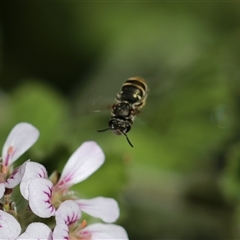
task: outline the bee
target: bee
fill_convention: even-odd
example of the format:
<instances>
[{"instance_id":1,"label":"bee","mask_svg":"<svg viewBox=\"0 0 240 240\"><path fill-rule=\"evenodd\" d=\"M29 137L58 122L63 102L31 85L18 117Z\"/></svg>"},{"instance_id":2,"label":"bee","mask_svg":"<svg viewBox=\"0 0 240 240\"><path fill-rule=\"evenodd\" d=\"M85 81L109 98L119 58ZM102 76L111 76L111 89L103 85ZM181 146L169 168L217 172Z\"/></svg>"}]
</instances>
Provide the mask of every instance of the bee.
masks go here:
<instances>
[{"instance_id":1,"label":"bee","mask_svg":"<svg viewBox=\"0 0 240 240\"><path fill-rule=\"evenodd\" d=\"M119 135L124 135L126 138L130 146L133 147L133 146L128 137L126 133L130 131L132 125L135 118L135 115L139 113L141 108L146 104L146 100L149 89L144 79L140 77L131 77L125 81L121 88L120 92L116 95L115 99L115 103L111 106L111 116L108 125L110 126L107 128L102 130L98 130L98 132L103 132L108 130L112 130L114 134Z\"/></svg>"}]
</instances>

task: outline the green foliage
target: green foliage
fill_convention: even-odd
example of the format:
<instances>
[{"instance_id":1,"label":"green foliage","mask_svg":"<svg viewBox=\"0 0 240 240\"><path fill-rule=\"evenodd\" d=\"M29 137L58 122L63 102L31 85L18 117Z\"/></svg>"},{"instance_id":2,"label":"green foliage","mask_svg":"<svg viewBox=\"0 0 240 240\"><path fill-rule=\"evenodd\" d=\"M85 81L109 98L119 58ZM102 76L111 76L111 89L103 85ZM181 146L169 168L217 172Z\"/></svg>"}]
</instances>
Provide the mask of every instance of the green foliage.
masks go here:
<instances>
[{"instance_id":1,"label":"green foliage","mask_svg":"<svg viewBox=\"0 0 240 240\"><path fill-rule=\"evenodd\" d=\"M62 98L60 94L56 93L53 89L33 79L30 79L20 86L11 94L12 100L12 104L13 118L15 122L30 122L39 129L40 133L40 137L34 148L38 150L39 154L45 154L53 149L57 144L62 142L64 138L67 119L69 118L69 114L66 101Z\"/></svg>"},{"instance_id":2,"label":"green foliage","mask_svg":"<svg viewBox=\"0 0 240 240\"><path fill-rule=\"evenodd\" d=\"M235 204L239 204L240 202L240 194L239 190L240 186L240 144L238 141L235 145L230 148L226 155L227 162L226 163L226 167L221 180L222 186L227 200Z\"/></svg>"}]
</instances>

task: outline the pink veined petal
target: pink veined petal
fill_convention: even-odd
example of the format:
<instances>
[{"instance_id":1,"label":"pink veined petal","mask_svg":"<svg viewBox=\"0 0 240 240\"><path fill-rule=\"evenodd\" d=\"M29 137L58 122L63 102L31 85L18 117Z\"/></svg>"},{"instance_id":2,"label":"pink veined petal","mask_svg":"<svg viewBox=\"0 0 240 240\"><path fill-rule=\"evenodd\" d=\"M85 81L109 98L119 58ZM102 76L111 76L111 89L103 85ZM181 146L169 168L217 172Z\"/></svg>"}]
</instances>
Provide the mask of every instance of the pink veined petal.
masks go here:
<instances>
[{"instance_id":1,"label":"pink veined petal","mask_svg":"<svg viewBox=\"0 0 240 240\"><path fill-rule=\"evenodd\" d=\"M38 163L34 162L28 162L26 166L24 175L23 176L22 180L20 184L20 188L21 194L22 194L24 198L28 200L29 192L29 184L33 179L40 178L48 178L46 168L42 165Z\"/></svg>"},{"instance_id":2,"label":"pink veined petal","mask_svg":"<svg viewBox=\"0 0 240 240\"><path fill-rule=\"evenodd\" d=\"M53 186L52 182L47 179L39 178L32 180L29 185L29 205L32 211L38 216L44 218L48 218L54 215L55 211L54 207L51 203L52 190Z\"/></svg>"},{"instance_id":3,"label":"pink veined petal","mask_svg":"<svg viewBox=\"0 0 240 240\"><path fill-rule=\"evenodd\" d=\"M26 161L20 166L15 169L14 170L13 172L6 181L5 183L5 187L8 188L13 188L19 184L22 179L22 178L24 174L27 163L31 160L28 160Z\"/></svg>"},{"instance_id":4,"label":"pink veined petal","mask_svg":"<svg viewBox=\"0 0 240 240\"><path fill-rule=\"evenodd\" d=\"M5 183L0 183L0 200L4 194L5 190Z\"/></svg>"},{"instance_id":5,"label":"pink veined petal","mask_svg":"<svg viewBox=\"0 0 240 240\"><path fill-rule=\"evenodd\" d=\"M105 222L110 223L115 222L118 218L120 214L118 204L115 200L111 198L110 198L99 197L95 198L87 200L81 199L75 201L78 203L81 210L94 217L100 218L101 219Z\"/></svg>"},{"instance_id":6,"label":"pink veined petal","mask_svg":"<svg viewBox=\"0 0 240 240\"><path fill-rule=\"evenodd\" d=\"M88 177L100 167L103 163L105 158L104 154L102 150L97 143L96 143L92 141L87 141L82 144L71 156L65 166L62 172L62 174L57 185L60 186L70 186L80 182L84 180Z\"/></svg>"},{"instance_id":7,"label":"pink veined petal","mask_svg":"<svg viewBox=\"0 0 240 240\"><path fill-rule=\"evenodd\" d=\"M125 230L125 229L120 226L112 224L107 224L97 223L88 226L80 231L78 235L79 235L79 237L84 239L84 236L92 236L88 239L95 240L104 240L108 239L115 240L124 240L128 239L128 236Z\"/></svg>"},{"instance_id":8,"label":"pink veined petal","mask_svg":"<svg viewBox=\"0 0 240 240\"><path fill-rule=\"evenodd\" d=\"M75 222L79 220L81 217L81 213L80 209L78 205L75 201L71 200L67 200L62 203L61 203L59 207L55 213L56 223L59 224L63 224L70 225Z\"/></svg>"},{"instance_id":9,"label":"pink veined petal","mask_svg":"<svg viewBox=\"0 0 240 240\"><path fill-rule=\"evenodd\" d=\"M18 240L22 239L23 240L34 240L34 239L38 240L42 239L43 240L51 240L52 238L52 232L50 228L46 225L42 223L38 222L34 223L29 224L25 232L20 235L17 239Z\"/></svg>"},{"instance_id":10,"label":"pink veined petal","mask_svg":"<svg viewBox=\"0 0 240 240\"><path fill-rule=\"evenodd\" d=\"M14 239L19 236L19 235L21 232L21 227L17 220L11 215L1 210L0 211L0 239Z\"/></svg>"},{"instance_id":11,"label":"pink veined petal","mask_svg":"<svg viewBox=\"0 0 240 240\"><path fill-rule=\"evenodd\" d=\"M63 240L62 239L66 240L69 239L69 229L68 225L67 225L63 223L61 224L57 224L54 229L53 231L53 235L52 235L54 240L61 240L59 239Z\"/></svg>"},{"instance_id":12,"label":"pink veined petal","mask_svg":"<svg viewBox=\"0 0 240 240\"><path fill-rule=\"evenodd\" d=\"M36 142L39 136L39 131L32 125L28 123L19 123L12 129L5 142L2 151L3 165L5 166L9 166L26 151Z\"/></svg>"}]
</instances>

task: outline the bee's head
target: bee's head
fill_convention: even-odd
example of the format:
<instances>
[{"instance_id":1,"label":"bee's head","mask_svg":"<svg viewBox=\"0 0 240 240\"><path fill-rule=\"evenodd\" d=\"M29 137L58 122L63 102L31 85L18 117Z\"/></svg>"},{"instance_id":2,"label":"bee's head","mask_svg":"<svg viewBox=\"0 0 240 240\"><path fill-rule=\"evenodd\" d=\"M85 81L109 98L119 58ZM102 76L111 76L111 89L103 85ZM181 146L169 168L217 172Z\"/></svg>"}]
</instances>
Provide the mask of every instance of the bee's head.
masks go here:
<instances>
[{"instance_id":1,"label":"bee's head","mask_svg":"<svg viewBox=\"0 0 240 240\"><path fill-rule=\"evenodd\" d=\"M131 124L127 121L121 119L115 118L111 118L109 122L109 128L101 130L98 130L98 132L102 132L104 131L111 130L117 135L121 135L123 134L126 138L131 147L133 147L132 143L131 143L126 134L126 133L130 131L131 127Z\"/></svg>"},{"instance_id":2,"label":"bee's head","mask_svg":"<svg viewBox=\"0 0 240 240\"><path fill-rule=\"evenodd\" d=\"M117 135L121 135L126 133L130 131L131 127L131 124L127 121L121 119L115 118L111 119L110 118L109 124L109 128Z\"/></svg>"}]
</instances>

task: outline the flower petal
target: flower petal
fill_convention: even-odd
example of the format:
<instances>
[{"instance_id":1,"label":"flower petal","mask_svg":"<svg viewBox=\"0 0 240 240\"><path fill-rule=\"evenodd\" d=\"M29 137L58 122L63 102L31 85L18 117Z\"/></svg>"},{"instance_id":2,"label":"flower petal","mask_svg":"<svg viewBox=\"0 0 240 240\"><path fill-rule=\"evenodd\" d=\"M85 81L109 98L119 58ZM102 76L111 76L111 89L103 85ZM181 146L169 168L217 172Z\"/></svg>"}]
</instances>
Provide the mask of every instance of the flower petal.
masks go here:
<instances>
[{"instance_id":1,"label":"flower petal","mask_svg":"<svg viewBox=\"0 0 240 240\"><path fill-rule=\"evenodd\" d=\"M100 218L101 219L105 222L110 223L115 222L118 218L120 213L119 210L118 204L115 200L111 198L110 198L99 197L95 198L87 200L81 199L75 201L79 204L80 209L84 212L85 212L94 217Z\"/></svg>"},{"instance_id":2,"label":"flower petal","mask_svg":"<svg viewBox=\"0 0 240 240\"><path fill-rule=\"evenodd\" d=\"M0 211L0 239L14 239L19 236L19 235L21 232L21 227L17 220L11 215L1 210Z\"/></svg>"},{"instance_id":3,"label":"flower petal","mask_svg":"<svg viewBox=\"0 0 240 240\"><path fill-rule=\"evenodd\" d=\"M29 205L32 211L38 216L44 218L48 218L54 215L55 211L55 209L51 203L52 190L53 186L52 182L47 179L39 178L32 180L29 185Z\"/></svg>"},{"instance_id":4,"label":"flower petal","mask_svg":"<svg viewBox=\"0 0 240 240\"><path fill-rule=\"evenodd\" d=\"M81 213L80 209L78 205L75 201L71 200L67 200L60 204L60 205L55 214L56 222L58 224L64 224L69 225L77 221L81 218Z\"/></svg>"},{"instance_id":5,"label":"flower petal","mask_svg":"<svg viewBox=\"0 0 240 240\"><path fill-rule=\"evenodd\" d=\"M47 173L46 168L42 165L38 163L34 162L28 162L25 169L25 172L23 176L22 180L20 184L20 188L21 194L22 194L24 198L28 200L29 190L29 184L33 179L40 178L47 178Z\"/></svg>"},{"instance_id":6,"label":"flower petal","mask_svg":"<svg viewBox=\"0 0 240 240\"><path fill-rule=\"evenodd\" d=\"M80 182L84 180L94 172L103 164L105 156L102 150L96 143L92 141L88 141L83 143L71 156L66 164L64 168L60 179L57 185L60 186L70 186Z\"/></svg>"},{"instance_id":7,"label":"flower petal","mask_svg":"<svg viewBox=\"0 0 240 240\"><path fill-rule=\"evenodd\" d=\"M13 172L6 181L5 183L5 187L8 188L13 188L19 184L22 179L22 178L24 174L27 163L31 160L27 160L29 161L26 161L20 166L15 169L14 170Z\"/></svg>"},{"instance_id":8,"label":"flower petal","mask_svg":"<svg viewBox=\"0 0 240 240\"><path fill-rule=\"evenodd\" d=\"M26 231L17 238L17 240L23 239L25 240L29 239L28 240L32 239L31 240L35 239L38 240L42 239L43 240L48 240L52 239L52 232L50 228L46 225L42 223L38 222L34 223L32 223L27 227Z\"/></svg>"},{"instance_id":9,"label":"flower petal","mask_svg":"<svg viewBox=\"0 0 240 240\"><path fill-rule=\"evenodd\" d=\"M39 136L39 131L32 125L28 123L19 123L13 128L8 136L6 141L4 144L2 151L3 165L5 166L9 166L35 143Z\"/></svg>"},{"instance_id":10,"label":"flower petal","mask_svg":"<svg viewBox=\"0 0 240 240\"><path fill-rule=\"evenodd\" d=\"M5 183L0 183L0 200L4 194L5 190Z\"/></svg>"},{"instance_id":11,"label":"flower petal","mask_svg":"<svg viewBox=\"0 0 240 240\"><path fill-rule=\"evenodd\" d=\"M69 239L69 227L65 224L57 224L54 229L53 231L53 235L52 235L54 240L67 239Z\"/></svg>"},{"instance_id":12,"label":"flower petal","mask_svg":"<svg viewBox=\"0 0 240 240\"><path fill-rule=\"evenodd\" d=\"M84 236L88 237L91 236L89 239L94 240L94 239L98 240L102 239L107 240L105 239L118 240L124 240L128 239L128 236L125 230L125 229L120 226L112 224L107 224L97 223L88 226L80 231L78 235L79 235L79 237L84 239Z\"/></svg>"}]
</instances>

